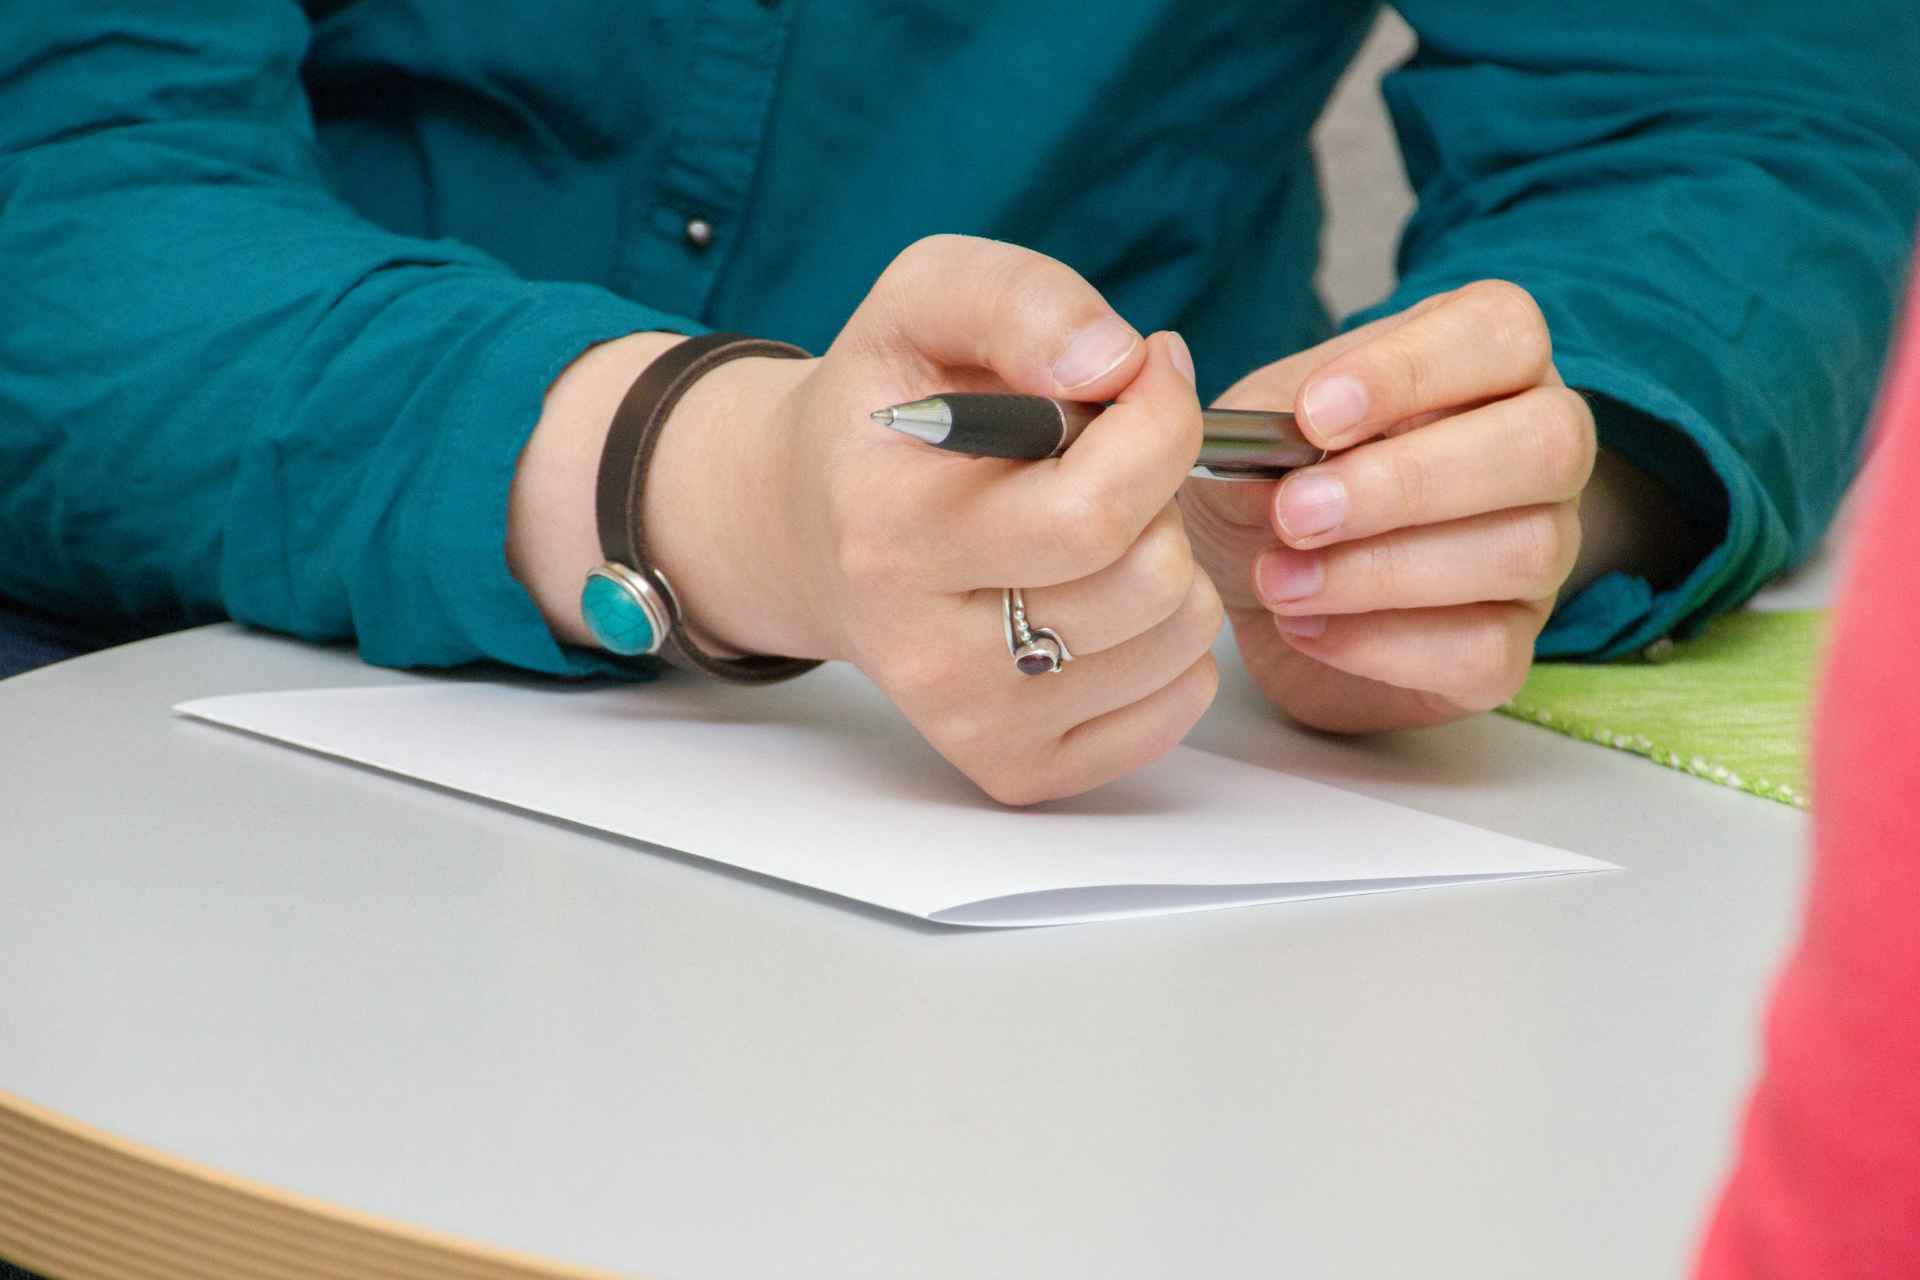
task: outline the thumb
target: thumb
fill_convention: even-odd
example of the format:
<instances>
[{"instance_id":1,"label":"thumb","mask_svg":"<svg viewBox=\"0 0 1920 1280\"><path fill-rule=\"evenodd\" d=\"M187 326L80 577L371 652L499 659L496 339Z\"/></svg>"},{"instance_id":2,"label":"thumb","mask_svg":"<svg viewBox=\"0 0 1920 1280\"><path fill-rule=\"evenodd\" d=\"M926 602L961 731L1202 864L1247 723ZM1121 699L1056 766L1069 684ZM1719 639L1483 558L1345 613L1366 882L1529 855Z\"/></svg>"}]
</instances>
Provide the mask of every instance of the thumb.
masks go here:
<instances>
[{"instance_id":1,"label":"thumb","mask_svg":"<svg viewBox=\"0 0 1920 1280\"><path fill-rule=\"evenodd\" d=\"M864 339L937 368L976 368L990 371L1013 392L1105 403L1132 382L1146 356L1140 333L1117 315L1093 286L1064 263L1019 246L973 237L942 235L915 242L892 262L848 325Z\"/></svg>"},{"instance_id":2,"label":"thumb","mask_svg":"<svg viewBox=\"0 0 1920 1280\"><path fill-rule=\"evenodd\" d=\"M1118 561L1178 490L1200 447L1203 426L1188 351L1183 341L1170 332L1143 343L1139 374L1058 458L1009 467L983 479L949 468L947 484L968 483L967 493L935 508L966 511L965 524L949 531L949 539L969 551L969 588L1014 581L1039 587L1088 576Z\"/></svg>"}]
</instances>

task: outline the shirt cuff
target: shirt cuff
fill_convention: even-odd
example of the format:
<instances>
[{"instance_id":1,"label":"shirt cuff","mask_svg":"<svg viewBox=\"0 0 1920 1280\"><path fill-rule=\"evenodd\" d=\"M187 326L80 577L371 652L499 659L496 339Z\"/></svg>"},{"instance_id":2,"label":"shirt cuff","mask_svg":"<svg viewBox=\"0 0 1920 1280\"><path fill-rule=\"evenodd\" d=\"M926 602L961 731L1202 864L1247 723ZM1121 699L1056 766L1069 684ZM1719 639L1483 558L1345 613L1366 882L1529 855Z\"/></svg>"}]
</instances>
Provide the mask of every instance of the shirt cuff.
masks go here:
<instances>
[{"instance_id":1,"label":"shirt cuff","mask_svg":"<svg viewBox=\"0 0 1920 1280\"><path fill-rule=\"evenodd\" d=\"M540 416L546 392L561 372L589 347L636 332L661 331L698 335L708 328L586 285L534 284L531 304L483 351L444 429L429 517L432 589L439 598L447 626L458 633L476 655L531 671L568 676L613 675L647 677L647 666L559 644L528 592L511 573L506 558L509 494L521 453Z\"/></svg>"}]
</instances>

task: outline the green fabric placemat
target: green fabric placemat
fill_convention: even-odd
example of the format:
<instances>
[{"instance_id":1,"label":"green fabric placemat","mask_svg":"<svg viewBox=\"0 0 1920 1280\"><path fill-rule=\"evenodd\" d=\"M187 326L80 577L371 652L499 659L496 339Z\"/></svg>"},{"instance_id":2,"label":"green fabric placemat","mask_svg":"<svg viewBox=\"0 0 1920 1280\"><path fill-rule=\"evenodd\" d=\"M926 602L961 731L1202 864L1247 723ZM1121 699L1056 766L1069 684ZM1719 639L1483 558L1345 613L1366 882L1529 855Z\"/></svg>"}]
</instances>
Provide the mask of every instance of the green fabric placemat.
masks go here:
<instances>
[{"instance_id":1,"label":"green fabric placemat","mask_svg":"<svg viewBox=\"0 0 1920 1280\"><path fill-rule=\"evenodd\" d=\"M1537 662L1521 691L1501 709L1504 713L1582 740L1631 752L1689 774L1800 808L1807 807L1806 729L1826 610L1736 613L1716 620L1698 637L1661 646L1662 659L1596 664Z\"/></svg>"}]
</instances>

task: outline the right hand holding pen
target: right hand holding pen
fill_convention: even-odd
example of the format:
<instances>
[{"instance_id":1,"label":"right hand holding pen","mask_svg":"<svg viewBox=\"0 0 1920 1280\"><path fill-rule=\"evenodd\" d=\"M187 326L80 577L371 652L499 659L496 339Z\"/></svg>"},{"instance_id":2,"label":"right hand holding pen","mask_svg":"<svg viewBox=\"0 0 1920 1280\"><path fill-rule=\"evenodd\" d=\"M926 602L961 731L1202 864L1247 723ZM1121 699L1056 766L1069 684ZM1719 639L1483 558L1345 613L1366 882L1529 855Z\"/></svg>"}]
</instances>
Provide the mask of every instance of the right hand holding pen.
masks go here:
<instances>
[{"instance_id":1,"label":"right hand holding pen","mask_svg":"<svg viewBox=\"0 0 1920 1280\"><path fill-rule=\"evenodd\" d=\"M1210 703L1218 678L1209 649L1224 618L1219 596L1195 562L1173 498L1197 452L1202 429L1189 352L1174 333L1141 340L1073 270L1038 253L991 241L944 235L915 244L893 262L820 360L741 360L709 376L747 379L731 403L771 405L753 449L771 470L740 480L736 502L755 507L762 534L752 568L714 562L678 575L693 622L726 620L720 634L742 648L851 661L873 679L936 748L998 801L1020 805L1086 791L1157 758L1181 739ZM999 390L1114 403L1063 456L1034 463L964 457L934 449L869 422L872 408L947 390ZM1030 623L1056 629L1075 657L1059 674L1032 676L1017 672L1002 635L1002 587L1023 587ZM729 502L721 487L693 499Z\"/></svg>"}]
</instances>

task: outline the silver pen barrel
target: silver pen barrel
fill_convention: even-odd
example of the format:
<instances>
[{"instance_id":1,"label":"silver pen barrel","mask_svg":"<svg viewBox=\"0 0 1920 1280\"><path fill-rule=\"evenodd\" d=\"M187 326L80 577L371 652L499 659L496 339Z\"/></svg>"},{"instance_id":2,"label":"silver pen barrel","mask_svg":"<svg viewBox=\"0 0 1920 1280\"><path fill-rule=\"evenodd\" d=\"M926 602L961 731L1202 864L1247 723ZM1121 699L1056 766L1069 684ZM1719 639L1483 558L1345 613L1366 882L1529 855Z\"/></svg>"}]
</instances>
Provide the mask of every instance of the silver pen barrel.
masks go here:
<instances>
[{"instance_id":1,"label":"silver pen barrel","mask_svg":"<svg viewBox=\"0 0 1920 1280\"><path fill-rule=\"evenodd\" d=\"M1262 471L1290 470L1318 463L1326 452L1311 443L1299 430L1293 414L1287 412L1209 409L1203 411L1204 438L1197 465L1212 472L1257 470Z\"/></svg>"},{"instance_id":2,"label":"silver pen barrel","mask_svg":"<svg viewBox=\"0 0 1920 1280\"><path fill-rule=\"evenodd\" d=\"M1203 409L1203 439L1195 473L1222 479L1272 479L1282 472L1315 464L1326 455L1300 433L1293 414L1284 411ZM1065 449L1106 406L1056 400L1064 425L1061 449Z\"/></svg>"}]
</instances>

